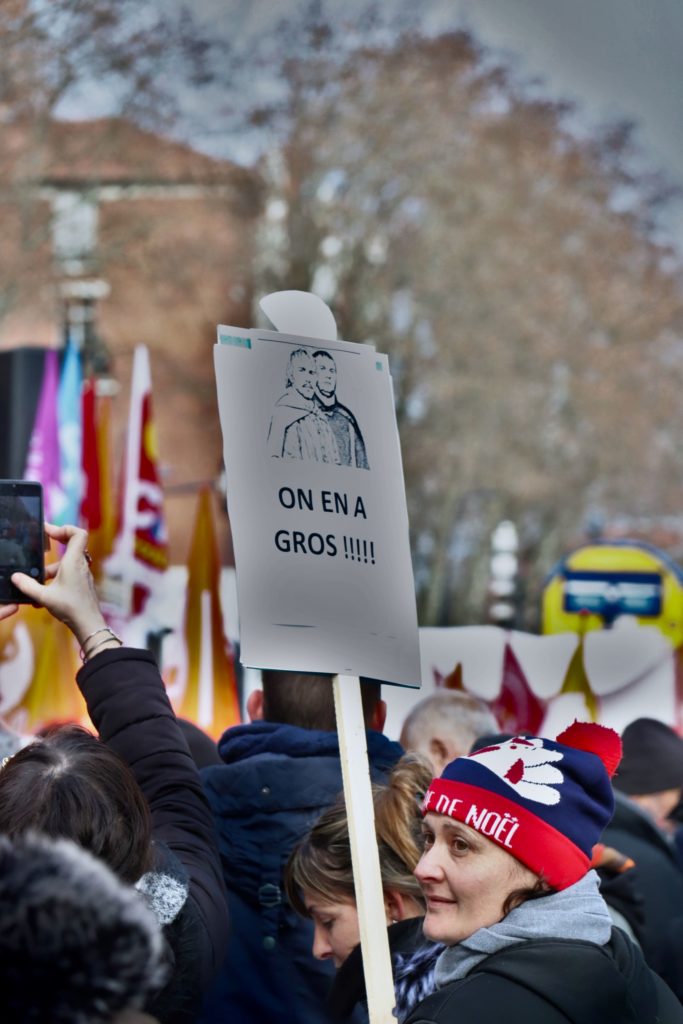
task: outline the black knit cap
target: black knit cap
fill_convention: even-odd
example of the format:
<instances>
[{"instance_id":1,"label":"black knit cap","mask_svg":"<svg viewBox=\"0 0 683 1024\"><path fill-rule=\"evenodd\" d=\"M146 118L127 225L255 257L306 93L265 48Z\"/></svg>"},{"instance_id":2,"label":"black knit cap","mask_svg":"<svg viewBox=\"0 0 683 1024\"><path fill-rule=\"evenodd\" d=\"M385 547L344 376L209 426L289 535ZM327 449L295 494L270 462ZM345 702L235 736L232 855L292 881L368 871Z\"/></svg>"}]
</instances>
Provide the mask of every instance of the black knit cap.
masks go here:
<instances>
[{"instance_id":1,"label":"black knit cap","mask_svg":"<svg viewBox=\"0 0 683 1024\"><path fill-rule=\"evenodd\" d=\"M661 721L649 718L639 718L628 725L622 733L623 757L617 773L613 779L613 787L628 795L642 795L658 793L683 786L683 741L673 729Z\"/></svg>"}]
</instances>

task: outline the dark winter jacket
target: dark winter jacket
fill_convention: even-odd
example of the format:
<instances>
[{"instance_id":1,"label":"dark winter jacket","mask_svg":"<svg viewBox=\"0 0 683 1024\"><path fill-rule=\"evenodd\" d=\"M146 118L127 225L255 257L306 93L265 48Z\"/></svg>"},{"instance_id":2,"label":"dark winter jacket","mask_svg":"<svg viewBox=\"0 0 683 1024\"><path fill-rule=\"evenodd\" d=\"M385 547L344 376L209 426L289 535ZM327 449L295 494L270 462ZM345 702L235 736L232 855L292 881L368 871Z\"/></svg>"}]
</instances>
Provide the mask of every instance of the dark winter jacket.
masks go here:
<instances>
[{"instance_id":1,"label":"dark winter jacket","mask_svg":"<svg viewBox=\"0 0 683 1024\"><path fill-rule=\"evenodd\" d=\"M342 783L337 734L266 722L255 722L229 729L218 743L223 765L204 769L201 776L216 820L232 925L231 939L224 966L206 1002L200 1020L205 1024L255 1024L272 1020L282 1024L321 1024L329 1019L324 1003L335 973L331 963L312 958L312 924L291 910L282 892L282 872L293 847L342 790ZM378 733L368 732L368 754L374 777L380 782L402 753L400 746Z\"/></svg>"},{"instance_id":2,"label":"dark winter jacket","mask_svg":"<svg viewBox=\"0 0 683 1024\"><path fill-rule=\"evenodd\" d=\"M622 928L630 937L642 947L643 941L643 929L645 925L645 912L642 894L638 886L638 868L634 865L621 871L616 871L611 868L598 865L596 869L600 882L600 892L609 909L613 924L618 928Z\"/></svg>"},{"instance_id":3,"label":"dark winter jacket","mask_svg":"<svg viewBox=\"0 0 683 1024\"><path fill-rule=\"evenodd\" d=\"M464 977L440 988L420 1003L405 1024L500 1024L504 1021L518 1021L527 1024L682 1024L683 1009L667 986L647 967L639 950L619 929L613 929L610 942L605 947L578 940L536 939L510 946L485 958Z\"/></svg>"},{"instance_id":4,"label":"dark winter jacket","mask_svg":"<svg viewBox=\"0 0 683 1024\"><path fill-rule=\"evenodd\" d=\"M163 922L172 970L168 984L146 1008L164 1024L193 1024L204 992L222 959L228 935L228 914L211 813L196 768L168 700L156 663L150 652L125 648L104 651L81 668L77 680L100 738L129 765L150 806L155 847L155 869L139 883Z\"/></svg>"},{"instance_id":5,"label":"dark winter jacket","mask_svg":"<svg viewBox=\"0 0 683 1024\"><path fill-rule=\"evenodd\" d=\"M430 942L423 935L423 916L403 920L390 925L387 930L397 1001L397 1008L405 1003L406 998L410 1000L410 1006L415 1005L434 990L434 969L436 958L444 948L442 944ZM357 945L338 970L328 997L328 1005L332 1019L338 1023L368 1021L367 1002L361 945ZM404 964L409 965L404 972Z\"/></svg>"},{"instance_id":6,"label":"dark winter jacket","mask_svg":"<svg viewBox=\"0 0 683 1024\"><path fill-rule=\"evenodd\" d=\"M630 856L636 863L636 882L642 898L644 919L639 934L644 956L649 965L662 977L683 1002L683 873L679 868L673 846L650 817L624 795L615 791L616 803L613 819L603 833L603 842Z\"/></svg>"}]
</instances>

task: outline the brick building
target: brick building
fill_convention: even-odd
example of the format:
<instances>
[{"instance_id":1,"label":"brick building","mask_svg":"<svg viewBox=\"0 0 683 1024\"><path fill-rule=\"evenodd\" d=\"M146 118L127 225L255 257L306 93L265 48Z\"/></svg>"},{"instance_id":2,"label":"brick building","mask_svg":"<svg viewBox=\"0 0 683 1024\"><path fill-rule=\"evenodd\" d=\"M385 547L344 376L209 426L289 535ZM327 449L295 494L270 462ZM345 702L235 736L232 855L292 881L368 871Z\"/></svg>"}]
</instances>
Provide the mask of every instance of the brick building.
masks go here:
<instances>
[{"instance_id":1,"label":"brick building","mask_svg":"<svg viewBox=\"0 0 683 1024\"><path fill-rule=\"evenodd\" d=\"M145 343L150 351L158 443L173 562L185 562L195 501L193 484L216 478L221 462L221 440L216 403L212 355L216 322L250 325L250 271L254 231L260 211L261 193L256 174L226 161L215 160L116 117L86 122L52 122L42 138L31 138L17 128L0 164L0 215L3 219L4 236L0 265L0 351L25 347L62 347L67 330L82 347L84 359L117 394L114 403L114 441L117 466L124 441L132 354L136 344ZM223 560L232 561L227 530L222 529Z\"/></svg>"}]
</instances>

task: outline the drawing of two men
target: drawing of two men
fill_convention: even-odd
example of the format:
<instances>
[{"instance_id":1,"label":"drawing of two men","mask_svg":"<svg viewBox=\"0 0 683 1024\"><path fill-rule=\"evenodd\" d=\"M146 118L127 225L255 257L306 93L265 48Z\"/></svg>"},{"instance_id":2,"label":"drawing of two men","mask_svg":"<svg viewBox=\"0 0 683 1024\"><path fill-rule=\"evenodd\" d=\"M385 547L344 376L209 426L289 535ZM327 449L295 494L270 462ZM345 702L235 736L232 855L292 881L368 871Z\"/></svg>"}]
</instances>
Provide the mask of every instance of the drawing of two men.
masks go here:
<instances>
[{"instance_id":1,"label":"drawing of two men","mask_svg":"<svg viewBox=\"0 0 683 1024\"><path fill-rule=\"evenodd\" d=\"M286 459L310 459L327 463L369 469L364 441L355 415L336 398L337 372L335 360L328 351L318 350L311 355L305 348L297 348L290 354L286 375L287 388L276 403L271 420L268 438L268 451L271 456Z\"/></svg>"}]
</instances>

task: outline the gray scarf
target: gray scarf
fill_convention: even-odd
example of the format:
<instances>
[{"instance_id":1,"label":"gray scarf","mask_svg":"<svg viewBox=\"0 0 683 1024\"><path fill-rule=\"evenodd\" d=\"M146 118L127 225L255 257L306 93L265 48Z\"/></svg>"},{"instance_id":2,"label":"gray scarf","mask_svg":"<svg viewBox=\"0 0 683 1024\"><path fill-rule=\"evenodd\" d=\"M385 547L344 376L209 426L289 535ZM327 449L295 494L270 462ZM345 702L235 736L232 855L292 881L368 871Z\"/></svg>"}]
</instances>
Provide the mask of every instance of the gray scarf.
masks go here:
<instances>
[{"instance_id":1,"label":"gray scarf","mask_svg":"<svg viewBox=\"0 0 683 1024\"><path fill-rule=\"evenodd\" d=\"M599 891L599 879L595 871L591 870L577 882L562 891L533 900L529 900L511 912L501 921L490 927L481 928L456 945L447 947L438 958L434 975L437 988L465 977L478 963L490 955L509 946L532 939L544 938L588 941L599 946L605 945L610 939L612 923L607 907Z\"/></svg>"}]
</instances>

